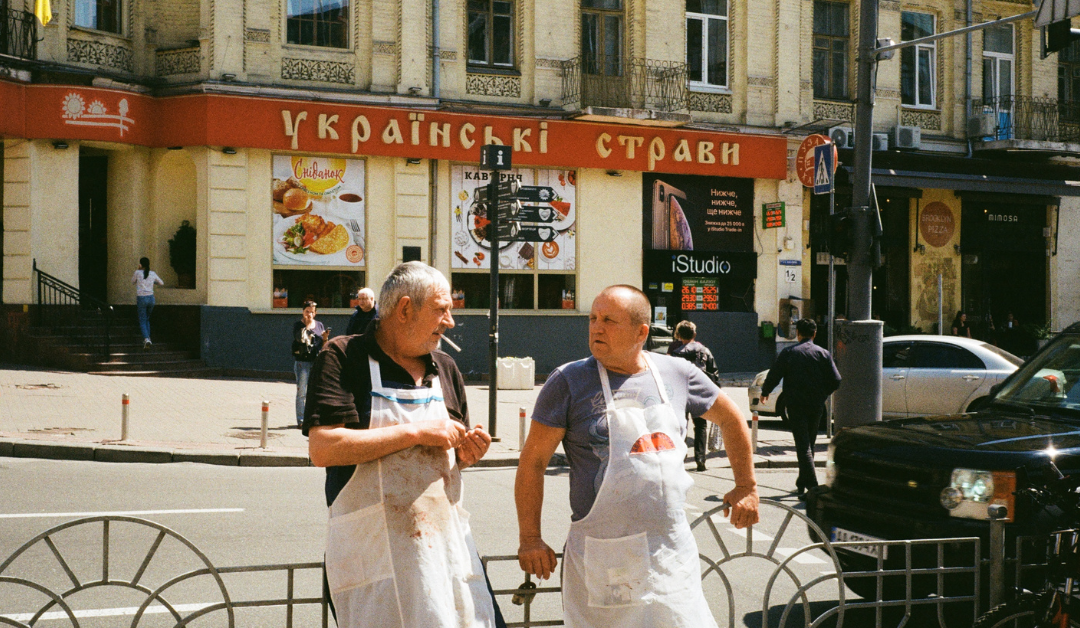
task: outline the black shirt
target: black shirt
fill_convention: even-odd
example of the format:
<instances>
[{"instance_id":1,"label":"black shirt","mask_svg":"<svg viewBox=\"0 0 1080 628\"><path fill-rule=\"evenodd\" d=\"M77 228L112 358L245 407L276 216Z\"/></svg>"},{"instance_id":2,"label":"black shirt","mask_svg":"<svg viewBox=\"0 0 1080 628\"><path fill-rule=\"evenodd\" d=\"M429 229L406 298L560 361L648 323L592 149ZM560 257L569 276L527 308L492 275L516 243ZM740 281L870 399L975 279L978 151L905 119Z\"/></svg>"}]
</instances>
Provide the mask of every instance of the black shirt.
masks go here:
<instances>
[{"instance_id":1,"label":"black shirt","mask_svg":"<svg viewBox=\"0 0 1080 628\"><path fill-rule=\"evenodd\" d=\"M829 395L839 388L841 377L829 352L809 339L781 351L772 367L769 371L761 391L763 395L769 395L782 379L784 380L784 396L789 407L795 405L812 407L822 404Z\"/></svg>"},{"instance_id":2,"label":"black shirt","mask_svg":"<svg viewBox=\"0 0 1080 628\"><path fill-rule=\"evenodd\" d=\"M377 306L373 306L371 310L365 312L358 306L357 306L347 325L346 331L346 335L360 334L365 333L370 322L378 316Z\"/></svg>"},{"instance_id":3,"label":"black shirt","mask_svg":"<svg viewBox=\"0 0 1080 628\"><path fill-rule=\"evenodd\" d=\"M367 429L370 421L371 401L371 384L368 357L372 357L379 363L384 387L411 389L417 388L412 376L385 353L376 341L377 321L362 335L337 337L330 340L315 362L310 375L306 408L302 430L306 437L313 426L343 426L354 429ZM423 387L430 387L435 375L439 377L445 404L450 417L469 427L469 422L464 380L452 357L437 349L423 359L426 365L422 383ZM356 465L327 468L326 497L328 507L352 476Z\"/></svg>"}]
</instances>

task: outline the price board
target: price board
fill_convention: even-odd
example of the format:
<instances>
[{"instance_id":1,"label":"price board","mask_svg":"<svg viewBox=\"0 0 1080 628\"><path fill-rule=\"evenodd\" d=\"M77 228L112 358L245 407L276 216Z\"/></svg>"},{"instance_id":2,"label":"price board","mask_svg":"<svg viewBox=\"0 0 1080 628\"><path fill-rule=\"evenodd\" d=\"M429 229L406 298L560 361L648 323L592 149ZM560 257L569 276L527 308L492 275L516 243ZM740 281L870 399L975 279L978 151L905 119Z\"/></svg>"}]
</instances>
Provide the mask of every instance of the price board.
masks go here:
<instances>
[{"instance_id":1,"label":"price board","mask_svg":"<svg viewBox=\"0 0 1080 628\"><path fill-rule=\"evenodd\" d=\"M762 207L762 229L777 228L785 227L785 202L781 201L779 202L765 203Z\"/></svg>"},{"instance_id":2,"label":"price board","mask_svg":"<svg viewBox=\"0 0 1080 628\"><path fill-rule=\"evenodd\" d=\"M717 311L719 307L719 279L711 277L684 277L682 281L681 298L681 311Z\"/></svg>"}]
</instances>

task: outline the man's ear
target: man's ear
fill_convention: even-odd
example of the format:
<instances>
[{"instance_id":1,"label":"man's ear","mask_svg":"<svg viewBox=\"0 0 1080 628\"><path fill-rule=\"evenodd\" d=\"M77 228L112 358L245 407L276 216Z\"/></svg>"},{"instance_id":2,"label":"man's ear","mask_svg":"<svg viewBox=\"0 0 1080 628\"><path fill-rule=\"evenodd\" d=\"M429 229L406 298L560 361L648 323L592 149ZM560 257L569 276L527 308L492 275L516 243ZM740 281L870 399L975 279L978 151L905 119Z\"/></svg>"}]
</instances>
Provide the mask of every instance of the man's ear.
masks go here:
<instances>
[{"instance_id":1,"label":"man's ear","mask_svg":"<svg viewBox=\"0 0 1080 628\"><path fill-rule=\"evenodd\" d=\"M403 322L410 320L414 313L415 307L411 300L411 298L407 296L403 296L399 301L396 310L402 318Z\"/></svg>"},{"instance_id":2,"label":"man's ear","mask_svg":"<svg viewBox=\"0 0 1080 628\"><path fill-rule=\"evenodd\" d=\"M639 326L639 334L637 340L642 343L645 342L648 337L650 326L644 323Z\"/></svg>"}]
</instances>

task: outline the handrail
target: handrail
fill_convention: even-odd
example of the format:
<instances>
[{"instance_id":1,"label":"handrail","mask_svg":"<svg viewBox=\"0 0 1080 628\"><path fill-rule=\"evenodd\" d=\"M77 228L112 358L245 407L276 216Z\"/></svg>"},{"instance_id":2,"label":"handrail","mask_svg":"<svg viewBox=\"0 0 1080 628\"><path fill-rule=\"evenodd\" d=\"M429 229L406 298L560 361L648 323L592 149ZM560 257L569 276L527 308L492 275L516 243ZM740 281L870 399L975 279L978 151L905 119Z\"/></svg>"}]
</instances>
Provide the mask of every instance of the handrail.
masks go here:
<instances>
[{"instance_id":1,"label":"handrail","mask_svg":"<svg viewBox=\"0 0 1080 628\"><path fill-rule=\"evenodd\" d=\"M578 56L561 62L563 95L562 99L564 106L580 109L592 106L604 107L649 109L666 112L679 112L687 110L687 86L688 72L686 63L634 57L625 59L620 63L616 73L602 72L595 57Z\"/></svg>"},{"instance_id":2,"label":"handrail","mask_svg":"<svg viewBox=\"0 0 1080 628\"><path fill-rule=\"evenodd\" d=\"M36 59L37 40L35 36L36 32L36 19L33 13L23 10L7 8L0 11L0 55L5 55L23 59Z\"/></svg>"},{"instance_id":3,"label":"handrail","mask_svg":"<svg viewBox=\"0 0 1080 628\"><path fill-rule=\"evenodd\" d=\"M34 259L32 263L37 285L36 323L38 327L48 327L73 339L86 347L93 353L100 352L107 361L111 356L111 328L114 309L111 305L86 293L79 289L40 269ZM88 312L96 312L97 317L89 316Z\"/></svg>"}]
</instances>

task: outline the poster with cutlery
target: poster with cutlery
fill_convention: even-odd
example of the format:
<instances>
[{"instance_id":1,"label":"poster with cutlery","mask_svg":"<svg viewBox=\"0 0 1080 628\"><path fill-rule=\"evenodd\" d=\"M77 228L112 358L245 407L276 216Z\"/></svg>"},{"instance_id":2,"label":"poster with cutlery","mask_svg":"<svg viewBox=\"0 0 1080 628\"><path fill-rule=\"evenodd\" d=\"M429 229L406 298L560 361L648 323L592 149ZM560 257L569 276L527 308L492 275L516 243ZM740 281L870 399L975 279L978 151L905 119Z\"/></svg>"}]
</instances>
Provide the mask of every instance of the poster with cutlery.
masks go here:
<instances>
[{"instance_id":1,"label":"poster with cutlery","mask_svg":"<svg viewBox=\"0 0 1080 628\"><path fill-rule=\"evenodd\" d=\"M330 266L363 268L366 263L365 163L361 160L308 156L277 156L272 157L272 204L273 264L279 266Z\"/></svg>"},{"instance_id":2,"label":"poster with cutlery","mask_svg":"<svg viewBox=\"0 0 1080 628\"><path fill-rule=\"evenodd\" d=\"M549 242L512 242L500 241L498 256L500 270L575 270L576 263L576 171L535 169L515 169L501 173L503 180L513 180L524 186L547 186L554 189L556 196L550 203L540 205L546 210L550 209L555 220L543 224L553 229L556 234ZM487 229L490 223L484 206L476 201L476 189L490 182L491 173L472 166L456 165L451 169L451 247L452 253L451 264L453 269L489 269L493 254L487 236ZM531 215L538 212L526 212L522 215Z\"/></svg>"}]
</instances>

